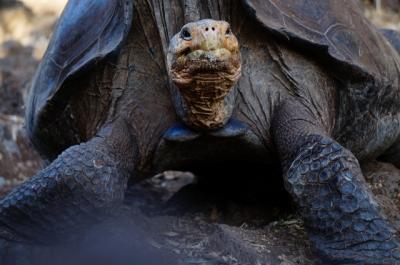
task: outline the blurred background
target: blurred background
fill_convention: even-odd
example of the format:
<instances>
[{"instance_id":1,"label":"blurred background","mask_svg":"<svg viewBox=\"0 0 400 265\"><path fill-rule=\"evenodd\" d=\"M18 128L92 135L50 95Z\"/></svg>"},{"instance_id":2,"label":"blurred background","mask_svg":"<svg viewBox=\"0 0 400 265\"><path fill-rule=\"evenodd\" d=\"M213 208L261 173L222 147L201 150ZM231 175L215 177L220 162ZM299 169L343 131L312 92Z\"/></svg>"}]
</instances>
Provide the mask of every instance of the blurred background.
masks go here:
<instances>
[{"instance_id":1,"label":"blurred background","mask_svg":"<svg viewBox=\"0 0 400 265\"><path fill-rule=\"evenodd\" d=\"M37 66L46 49L53 27L67 0L0 0L0 196L22 181L36 172L42 165L41 159L33 150L25 136L24 127L24 102L30 82ZM380 27L385 27L395 29L400 29L400 0L359 0L367 17Z\"/></svg>"},{"instance_id":2,"label":"blurred background","mask_svg":"<svg viewBox=\"0 0 400 265\"><path fill-rule=\"evenodd\" d=\"M53 28L59 15L67 1L63 0L25 0L21 1L11 0L0 0L0 197L14 186L37 172L42 165L41 160L31 147L25 135L24 128L24 102L32 77L39 62L45 51Z\"/></svg>"}]
</instances>

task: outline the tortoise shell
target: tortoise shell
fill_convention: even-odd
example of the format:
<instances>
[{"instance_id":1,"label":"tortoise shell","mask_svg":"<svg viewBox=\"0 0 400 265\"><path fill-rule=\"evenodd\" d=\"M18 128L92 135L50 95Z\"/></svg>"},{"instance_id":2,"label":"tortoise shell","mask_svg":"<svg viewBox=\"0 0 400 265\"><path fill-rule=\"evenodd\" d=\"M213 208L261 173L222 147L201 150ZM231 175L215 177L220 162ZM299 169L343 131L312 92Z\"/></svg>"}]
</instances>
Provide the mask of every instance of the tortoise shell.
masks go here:
<instances>
[{"instance_id":1,"label":"tortoise shell","mask_svg":"<svg viewBox=\"0 0 400 265\"><path fill-rule=\"evenodd\" d=\"M260 22L269 30L274 32L290 40L296 41L326 51L331 58L345 64L361 74L366 74L374 78L382 78L388 73L392 73L395 65L389 57L397 55L386 41L382 41L382 36L361 13L362 9L359 5L358 1L354 0L345 1L327 0L322 1L316 0L246 0L245 2L249 10L256 18Z\"/></svg>"},{"instance_id":2,"label":"tortoise shell","mask_svg":"<svg viewBox=\"0 0 400 265\"><path fill-rule=\"evenodd\" d=\"M395 51L375 28L360 14L361 10L356 0L337 1L332 0L241 0L246 8L242 12L250 12L259 23L270 33L274 33L292 44L312 51L318 50L320 55L346 66L344 69L332 69L332 71L345 71L349 69L359 78L367 78L378 82L393 81L393 74L397 68L396 60L391 59L398 55ZM131 27L133 0L70 0L63 13L57 26L47 51L34 79L29 98L26 117L26 123L29 135L37 147L46 139L46 135L41 132L42 128L48 126L55 117L54 112L61 112L74 92L73 88L64 85L68 80L89 67L95 62L102 60L115 51L121 46Z\"/></svg>"},{"instance_id":3,"label":"tortoise shell","mask_svg":"<svg viewBox=\"0 0 400 265\"><path fill-rule=\"evenodd\" d=\"M38 135L41 128L47 126L49 122L48 115L54 117L54 109L61 111L73 91L65 91L64 85L66 81L84 69L89 67L95 62L103 59L120 47L130 28L132 17L132 0L70 0L62 13L46 52L34 78L27 103L26 122L26 128L34 144L40 145Z\"/></svg>"}]
</instances>

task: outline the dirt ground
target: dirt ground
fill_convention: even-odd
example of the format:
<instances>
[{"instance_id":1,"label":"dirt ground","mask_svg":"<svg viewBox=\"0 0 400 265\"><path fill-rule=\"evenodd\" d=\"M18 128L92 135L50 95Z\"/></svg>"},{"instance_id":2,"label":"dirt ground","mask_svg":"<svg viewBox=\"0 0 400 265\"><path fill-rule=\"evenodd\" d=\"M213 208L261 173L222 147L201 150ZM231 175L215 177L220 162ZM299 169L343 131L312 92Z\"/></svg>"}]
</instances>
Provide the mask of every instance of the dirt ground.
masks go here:
<instances>
[{"instance_id":1,"label":"dirt ground","mask_svg":"<svg viewBox=\"0 0 400 265\"><path fill-rule=\"evenodd\" d=\"M302 222L288 202L285 210L279 209L279 205L273 203L267 207L229 200L222 200L215 195L187 184L193 183L195 177L189 173L166 172L137 187L128 192L127 201L137 201L129 207L146 212L148 223L157 225L164 224L159 241L154 243L175 251L188 258L188 264L248 264L277 265L312 264L317 261L311 250ZM5 194L13 187L30 177L43 166L43 162L27 140L24 128L24 102L32 77L45 50L51 33L65 0L24 0L22 4L16 4L9 0L0 0L0 196ZM371 163L364 166L364 171L373 191L385 209L392 209L396 204L400 206L400 172L389 164ZM384 10L377 10L369 0L365 9L366 16L379 26L400 29L400 3L396 0L382 2ZM398 213L388 212L389 217L400 225Z\"/></svg>"}]
</instances>

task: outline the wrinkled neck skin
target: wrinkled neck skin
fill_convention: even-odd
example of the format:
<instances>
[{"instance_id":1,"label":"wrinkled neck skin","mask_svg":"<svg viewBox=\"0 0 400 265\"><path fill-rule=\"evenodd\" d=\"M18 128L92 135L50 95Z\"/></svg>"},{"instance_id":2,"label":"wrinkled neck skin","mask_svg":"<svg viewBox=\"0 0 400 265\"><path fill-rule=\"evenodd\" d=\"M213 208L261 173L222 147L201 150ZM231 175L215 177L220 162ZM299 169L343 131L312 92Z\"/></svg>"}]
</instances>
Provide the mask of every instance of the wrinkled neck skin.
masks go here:
<instances>
[{"instance_id":1,"label":"wrinkled neck skin","mask_svg":"<svg viewBox=\"0 0 400 265\"><path fill-rule=\"evenodd\" d=\"M187 126L196 130L201 130L205 128L210 129L216 129L224 126L229 120L233 112L236 95L235 82L234 80L213 74L207 74L205 73L194 76L192 82L184 86L177 87L172 81L171 84L171 92L176 110L179 117Z\"/></svg>"}]
</instances>

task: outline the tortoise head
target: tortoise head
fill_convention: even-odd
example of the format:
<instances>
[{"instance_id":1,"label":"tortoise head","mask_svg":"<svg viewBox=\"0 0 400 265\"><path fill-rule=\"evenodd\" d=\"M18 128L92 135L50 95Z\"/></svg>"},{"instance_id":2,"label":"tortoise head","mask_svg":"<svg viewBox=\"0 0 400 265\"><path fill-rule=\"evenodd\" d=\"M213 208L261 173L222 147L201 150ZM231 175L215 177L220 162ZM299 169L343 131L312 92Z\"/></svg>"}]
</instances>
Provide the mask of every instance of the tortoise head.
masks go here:
<instances>
[{"instance_id":1,"label":"tortoise head","mask_svg":"<svg viewBox=\"0 0 400 265\"><path fill-rule=\"evenodd\" d=\"M181 119L190 127L197 130L211 130L223 127L228 121L231 116L233 108L233 100L228 99L233 97L233 89L241 74L241 59L238 41L232 32L228 23L224 21L218 21L207 19L185 25L178 34L173 37L170 43L168 54L168 67L170 79L176 87L176 96L181 100L175 100L175 106Z\"/></svg>"}]
</instances>

